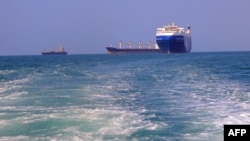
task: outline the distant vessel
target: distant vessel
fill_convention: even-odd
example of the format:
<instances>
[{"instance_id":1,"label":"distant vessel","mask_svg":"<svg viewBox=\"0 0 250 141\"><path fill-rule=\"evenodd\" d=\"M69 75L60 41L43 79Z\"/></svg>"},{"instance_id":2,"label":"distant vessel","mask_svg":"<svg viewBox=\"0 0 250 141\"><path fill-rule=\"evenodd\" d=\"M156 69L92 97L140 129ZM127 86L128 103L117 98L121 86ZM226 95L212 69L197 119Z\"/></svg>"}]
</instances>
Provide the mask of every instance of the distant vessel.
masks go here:
<instances>
[{"instance_id":1,"label":"distant vessel","mask_svg":"<svg viewBox=\"0 0 250 141\"><path fill-rule=\"evenodd\" d=\"M112 45L106 48L109 54L110 53L149 53L153 52L160 53L158 52L167 53L188 53L190 52L192 48L191 35L191 29L189 25L186 30L184 28L180 27L179 27L173 23L170 25L164 26L160 28L157 28L156 35L156 43L155 48L151 48L150 45L150 43L148 43L148 48L142 48L141 42L139 42L138 48L132 48L132 44L133 43L129 42L129 48L123 48L122 43L120 40L119 48L112 47Z\"/></svg>"},{"instance_id":2,"label":"distant vessel","mask_svg":"<svg viewBox=\"0 0 250 141\"><path fill-rule=\"evenodd\" d=\"M163 26L162 28L157 28L156 37L156 41L161 51L161 52L168 53L187 53L191 51L191 30L189 25L185 31L184 28L179 27L173 23L172 24L172 25Z\"/></svg>"},{"instance_id":3,"label":"distant vessel","mask_svg":"<svg viewBox=\"0 0 250 141\"><path fill-rule=\"evenodd\" d=\"M142 45L142 44L140 41L138 44L138 48L134 48L133 49L132 44L131 40L129 43L129 47L125 47L124 49L123 44L123 43L124 42L120 41L119 46L119 48L112 47L112 45L108 47L106 47L106 48L109 54L110 52L111 54L118 53L159 53L160 51L159 47L158 47L156 43L154 48L151 48L151 44L152 43L148 42L148 46L147 48L143 48Z\"/></svg>"},{"instance_id":4,"label":"distant vessel","mask_svg":"<svg viewBox=\"0 0 250 141\"><path fill-rule=\"evenodd\" d=\"M41 54L44 55L67 55L67 52L65 51L63 46L61 45L60 44L58 51L54 51L54 49L53 49L50 51L43 50Z\"/></svg>"}]
</instances>

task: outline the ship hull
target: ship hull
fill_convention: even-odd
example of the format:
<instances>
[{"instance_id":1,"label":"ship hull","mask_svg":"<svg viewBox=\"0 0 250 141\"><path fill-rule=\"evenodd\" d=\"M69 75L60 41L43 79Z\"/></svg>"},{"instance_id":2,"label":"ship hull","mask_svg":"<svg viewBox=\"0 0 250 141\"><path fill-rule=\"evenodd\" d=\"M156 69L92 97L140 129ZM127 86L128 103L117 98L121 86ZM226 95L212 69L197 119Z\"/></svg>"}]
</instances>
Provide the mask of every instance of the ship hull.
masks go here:
<instances>
[{"instance_id":1,"label":"ship hull","mask_svg":"<svg viewBox=\"0 0 250 141\"><path fill-rule=\"evenodd\" d=\"M161 52L166 53L189 53L191 50L191 38L190 36L180 35L162 35L160 36L156 36L156 41L161 51Z\"/></svg>"},{"instance_id":2,"label":"ship hull","mask_svg":"<svg viewBox=\"0 0 250 141\"><path fill-rule=\"evenodd\" d=\"M108 52L109 53L113 54L122 53L158 53L161 51L158 49L147 49L143 48L145 49L135 48L118 48L110 47L106 47L106 48Z\"/></svg>"},{"instance_id":3,"label":"ship hull","mask_svg":"<svg viewBox=\"0 0 250 141\"><path fill-rule=\"evenodd\" d=\"M42 55L67 55L67 52L42 52Z\"/></svg>"}]
</instances>

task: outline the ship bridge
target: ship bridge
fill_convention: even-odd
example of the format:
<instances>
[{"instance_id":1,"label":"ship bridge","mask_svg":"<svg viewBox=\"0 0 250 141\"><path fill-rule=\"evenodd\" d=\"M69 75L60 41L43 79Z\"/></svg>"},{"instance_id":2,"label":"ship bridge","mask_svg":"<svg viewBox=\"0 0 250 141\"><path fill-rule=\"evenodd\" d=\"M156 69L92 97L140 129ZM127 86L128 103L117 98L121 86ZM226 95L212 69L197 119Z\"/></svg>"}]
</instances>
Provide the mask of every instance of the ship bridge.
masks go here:
<instances>
[{"instance_id":1,"label":"ship bridge","mask_svg":"<svg viewBox=\"0 0 250 141\"><path fill-rule=\"evenodd\" d=\"M185 32L184 28L180 27L179 28L176 24L175 26L175 23L170 24L172 25L167 25L160 28L157 28L156 36L157 35L174 35L183 34L181 35L185 34Z\"/></svg>"}]
</instances>

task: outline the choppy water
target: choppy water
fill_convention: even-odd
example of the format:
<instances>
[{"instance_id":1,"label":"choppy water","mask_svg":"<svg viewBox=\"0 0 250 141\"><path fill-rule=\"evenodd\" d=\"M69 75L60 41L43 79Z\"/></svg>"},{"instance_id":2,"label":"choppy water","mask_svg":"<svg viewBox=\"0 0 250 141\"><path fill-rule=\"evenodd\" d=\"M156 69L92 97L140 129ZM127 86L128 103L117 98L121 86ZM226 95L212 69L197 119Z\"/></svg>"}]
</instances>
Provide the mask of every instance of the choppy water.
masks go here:
<instances>
[{"instance_id":1,"label":"choppy water","mask_svg":"<svg viewBox=\"0 0 250 141\"><path fill-rule=\"evenodd\" d=\"M189 141L223 141L223 124L250 124L250 52L229 52L225 53L200 53L178 54L166 54L110 55L105 54L99 55L78 55L56 56L0 56L0 140L82 140L86 141L113 140L155 140L174 141L178 140Z\"/></svg>"}]
</instances>

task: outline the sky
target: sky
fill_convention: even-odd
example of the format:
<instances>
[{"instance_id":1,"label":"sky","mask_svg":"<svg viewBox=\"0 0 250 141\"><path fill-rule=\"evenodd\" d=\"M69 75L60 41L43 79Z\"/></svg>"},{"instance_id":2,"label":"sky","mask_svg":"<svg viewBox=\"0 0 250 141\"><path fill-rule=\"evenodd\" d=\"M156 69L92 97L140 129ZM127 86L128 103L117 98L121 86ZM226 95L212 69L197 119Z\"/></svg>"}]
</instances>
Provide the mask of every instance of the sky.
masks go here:
<instances>
[{"instance_id":1,"label":"sky","mask_svg":"<svg viewBox=\"0 0 250 141\"><path fill-rule=\"evenodd\" d=\"M140 40L145 46L148 41L155 43L155 38L156 28L173 23L173 22L182 27L191 26L192 36L192 52L240 51L250 51L250 1L248 0L0 0L0 56L11 55L40 55L43 49L51 50L53 47L56 51L59 45L63 45L66 51L70 54L102 54L107 53L105 47L111 44L117 48L120 40L126 43L131 41L136 45Z\"/></svg>"}]
</instances>

